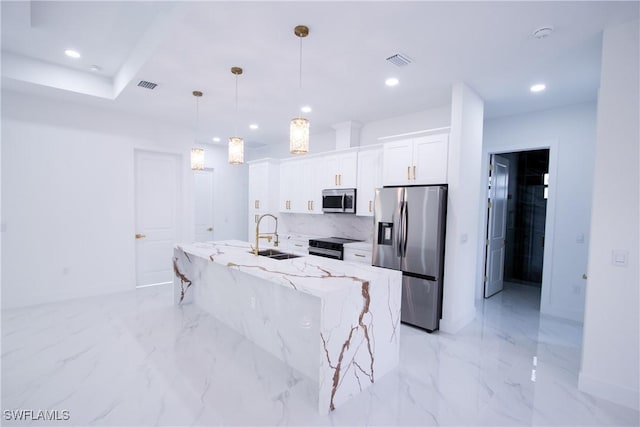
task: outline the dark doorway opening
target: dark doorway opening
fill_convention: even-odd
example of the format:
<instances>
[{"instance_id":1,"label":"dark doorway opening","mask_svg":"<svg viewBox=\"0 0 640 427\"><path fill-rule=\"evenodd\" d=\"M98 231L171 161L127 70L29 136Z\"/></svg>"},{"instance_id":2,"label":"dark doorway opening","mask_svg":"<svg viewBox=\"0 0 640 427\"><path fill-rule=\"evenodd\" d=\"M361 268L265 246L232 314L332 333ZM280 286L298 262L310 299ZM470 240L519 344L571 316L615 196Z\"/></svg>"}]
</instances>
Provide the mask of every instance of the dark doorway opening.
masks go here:
<instances>
[{"instance_id":1,"label":"dark doorway opening","mask_svg":"<svg viewBox=\"0 0 640 427\"><path fill-rule=\"evenodd\" d=\"M507 217L504 270L504 281L532 286L541 287L542 281L548 187L549 149L537 150L500 154L510 160L509 183L507 206Z\"/></svg>"}]
</instances>

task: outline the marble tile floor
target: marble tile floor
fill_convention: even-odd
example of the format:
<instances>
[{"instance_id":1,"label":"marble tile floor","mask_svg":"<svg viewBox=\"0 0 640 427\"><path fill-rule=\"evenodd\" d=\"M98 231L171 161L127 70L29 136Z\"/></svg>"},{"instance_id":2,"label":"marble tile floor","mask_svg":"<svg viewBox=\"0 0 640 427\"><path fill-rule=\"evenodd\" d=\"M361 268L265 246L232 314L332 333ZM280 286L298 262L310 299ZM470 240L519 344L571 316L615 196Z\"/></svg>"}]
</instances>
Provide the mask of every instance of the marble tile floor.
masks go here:
<instances>
[{"instance_id":1,"label":"marble tile floor","mask_svg":"<svg viewBox=\"0 0 640 427\"><path fill-rule=\"evenodd\" d=\"M330 414L319 414L309 398L312 387L309 381L194 306L173 307L171 286L151 287L115 295L2 311L2 425L90 425L113 426L190 425L306 425L472 425L495 426L548 425L557 426L640 425L639 413L577 391L582 331L580 325L541 316L538 311L538 289L511 284L503 292L481 303L476 320L458 334L428 333L403 325L401 329L401 360L399 368L379 380L371 387ZM69 410L69 421L7 421L5 410Z\"/></svg>"}]
</instances>

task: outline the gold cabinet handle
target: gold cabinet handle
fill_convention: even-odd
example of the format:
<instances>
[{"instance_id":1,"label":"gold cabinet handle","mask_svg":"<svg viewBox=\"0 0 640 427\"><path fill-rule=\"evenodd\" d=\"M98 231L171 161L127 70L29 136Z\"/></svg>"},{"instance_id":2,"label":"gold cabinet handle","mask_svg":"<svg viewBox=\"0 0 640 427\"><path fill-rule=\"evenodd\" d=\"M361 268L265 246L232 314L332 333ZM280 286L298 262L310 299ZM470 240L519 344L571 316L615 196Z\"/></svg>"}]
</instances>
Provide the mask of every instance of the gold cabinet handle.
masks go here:
<instances>
[{"instance_id":1,"label":"gold cabinet handle","mask_svg":"<svg viewBox=\"0 0 640 427\"><path fill-rule=\"evenodd\" d=\"M135 235L136 240L137 239L141 239L146 237L146 235L145 234L137 233Z\"/></svg>"},{"instance_id":2,"label":"gold cabinet handle","mask_svg":"<svg viewBox=\"0 0 640 427\"><path fill-rule=\"evenodd\" d=\"M342 185L342 177L340 173L338 176L339 177L338 179L339 185Z\"/></svg>"},{"instance_id":3,"label":"gold cabinet handle","mask_svg":"<svg viewBox=\"0 0 640 427\"><path fill-rule=\"evenodd\" d=\"M255 214L257 215L254 215L254 222L257 223L259 218L259 215Z\"/></svg>"},{"instance_id":4,"label":"gold cabinet handle","mask_svg":"<svg viewBox=\"0 0 640 427\"><path fill-rule=\"evenodd\" d=\"M207 230L209 232L213 231L213 228L212 227L208 227Z\"/></svg>"},{"instance_id":5,"label":"gold cabinet handle","mask_svg":"<svg viewBox=\"0 0 640 427\"><path fill-rule=\"evenodd\" d=\"M312 212L314 209L314 201L310 201L311 209Z\"/></svg>"},{"instance_id":6,"label":"gold cabinet handle","mask_svg":"<svg viewBox=\"0 0 640 427\"><path fill-rule=\"evenodd\" d=\"M338 176L336 173L334 176L334 185L336 185L337 187L338 183Z\"/></svg>"},{"instance_id":7,"label":"gold cabinet handle","mask_svg":"<svg viewBox=\"0 0 640 427\"><path fill-rule=\"evenodd\" d=\"M407 168L407 180L411 180L410 173L410 169L411 169L409 165Z\"/></svg>"},{"instance_id":8,"label":"gold cabinet handle","mask_svg":"<svg viewBox=\"0 0 640 427\"><path fill-rule=\"evenodd\" d=\"M259 200L255 200L254 203L254 205L255 209L259 209L260 205L260 204Z\"/></svg>"},{"instance_id":9,"label":"gold cabinet handle","mask_svg":"<svg viewBox=\"0 0 640 427\"><path fill-rule=\"evenodd\" d=\"M372 202L370 199L369 204L369 212L372 212Z\"/></svg>"},{"instance_id":10,"label":"gold cabinet handle","mask_svg":"<svg viewBox=\"0 0 640 427\"><path fill-rule=\"evenodd\" d=\"M413 169L413 179L416 180L416 167L414 164Z\"/></svg>"}]
</instances>

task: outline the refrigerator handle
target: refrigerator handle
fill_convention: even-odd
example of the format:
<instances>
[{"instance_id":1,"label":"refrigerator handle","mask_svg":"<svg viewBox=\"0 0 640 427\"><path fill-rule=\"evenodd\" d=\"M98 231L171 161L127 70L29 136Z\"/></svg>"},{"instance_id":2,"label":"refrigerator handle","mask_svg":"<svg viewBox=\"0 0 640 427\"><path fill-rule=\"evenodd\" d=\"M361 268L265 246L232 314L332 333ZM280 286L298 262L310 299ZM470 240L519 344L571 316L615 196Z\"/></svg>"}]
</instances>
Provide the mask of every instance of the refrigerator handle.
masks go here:
<instances>
[{"instance_id":1,"label":"refrigerator handle","mask_svg":"<svg viewBox=\"0 0 640 427\"><path fill-rule=\"evenodd\" d=\"M404 206L404 209L402 215L402 235L403 233L402 242L402 257L406 256L406 252L408 236L408 202L403 202Z\"/></svg>"},{"instance_id":2,"label":"refrigerator handle","mask_svg":"<svg viewBox=\"0 0 640 427\"><path fill-rule=\"evenodd\" d=\"M398 218L399 223L398 224L398 229L396 233L396 238L397 254L398 258L403 256L402 246L403 247L403 229L404 207L404 202L400 201L400 212Z\"/></svg>"}]
</instances>

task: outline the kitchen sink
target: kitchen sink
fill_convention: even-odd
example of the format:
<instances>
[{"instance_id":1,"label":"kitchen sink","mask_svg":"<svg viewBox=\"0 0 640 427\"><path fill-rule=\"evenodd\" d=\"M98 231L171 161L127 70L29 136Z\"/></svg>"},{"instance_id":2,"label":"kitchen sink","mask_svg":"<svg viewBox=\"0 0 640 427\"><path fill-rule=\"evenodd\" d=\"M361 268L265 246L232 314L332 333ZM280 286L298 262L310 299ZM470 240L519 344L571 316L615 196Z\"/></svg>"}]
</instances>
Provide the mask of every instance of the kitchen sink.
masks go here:
<instances>
[{"instance_id":1,"label":"kitchen sink","mask_svg":"<svg viewBox=\"0 0 640 427\"><path fill-rule=\"evenodd\" d=\"M269 256L269 258L273 259L278 260L290 259L299 257L299 255L292 254L286 253L281 253L281 254Z\"/></svg>"},{"instance_id":2,"label":"kitchen sink","mask_svg":"<svg viewBox=\"0 0 640 427\"><path fill-rule=\"evenodd\" d=\"M267 249L263 250L259 250L258 255L267 257L275 260L279 260L290 259L299 257L299 255L298 255L287 253L272 249Z\"/></svg>"},{"instance_id":3,"label":"kitchen sink","mask_svg":"<svg viewBox=\"0 0 640 427\"><path fill-rule=\"evenodd\" d=\"M260 250L258 253L258 255L270 257L277 255L280 255L285 253L274 249L266 249L264 250Z\"/></svg>"}]
</instances>

